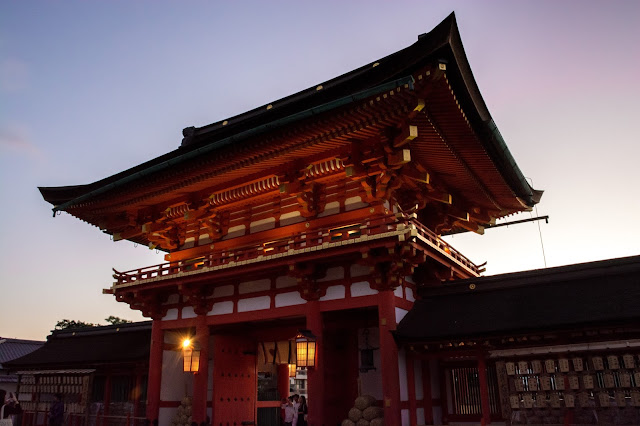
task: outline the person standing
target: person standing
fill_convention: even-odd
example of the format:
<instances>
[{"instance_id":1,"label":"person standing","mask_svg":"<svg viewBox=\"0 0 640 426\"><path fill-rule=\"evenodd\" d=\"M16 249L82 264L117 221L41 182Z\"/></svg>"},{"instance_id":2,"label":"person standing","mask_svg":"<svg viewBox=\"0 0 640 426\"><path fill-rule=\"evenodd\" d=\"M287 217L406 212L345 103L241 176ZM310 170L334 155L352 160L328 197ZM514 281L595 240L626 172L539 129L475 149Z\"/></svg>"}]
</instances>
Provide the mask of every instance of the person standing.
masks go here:
<instances>
[{"instance_id":1,"label":"person standing","mask_svg":"<svg viewBox=\"0 0 640 426\"><path fill-rule=\"evenodd\" d=\"M297 426L298 418L299 400L299 396L298 394L294 394L291 398L292 398L292 404L294 412L293 423L292 421L292 426Z\"/></svg>"},{"instance_id":2,"label":"person standing","mask_svg":"<svg viewBox=\"0 0 640 426\"><path fill-rule=\"evenodd\" d=\"M49 416L49 426L62 426L64 419L64 405L62 401L62 394L56 392L55 396L55 401L51 406Z\"/></svg>"},{"instance_id":3,"label":"person standing","mask_svg":"<svg viewBox=\"0 0 640 426\"><path fill-rule=\"evenodd\" d=\"M307 420L308 407L306 401L306 397L304 396L300 396L299 400L298 415L297 426L307 426L307 423L306 418Z\"/></svg>"},{"instance_id":4,"label":"person standing","mask_svg":"<svg viewBox=\"0 0 640 426\"><path fill-rule=\"evenodd\" d=\"M284 411L284 425L287 426L292 426L292 425L297 414L293 406L293 398L289 397L288 399L283 400L283 403L281 407Z\"/></svg>"}]
</instances>

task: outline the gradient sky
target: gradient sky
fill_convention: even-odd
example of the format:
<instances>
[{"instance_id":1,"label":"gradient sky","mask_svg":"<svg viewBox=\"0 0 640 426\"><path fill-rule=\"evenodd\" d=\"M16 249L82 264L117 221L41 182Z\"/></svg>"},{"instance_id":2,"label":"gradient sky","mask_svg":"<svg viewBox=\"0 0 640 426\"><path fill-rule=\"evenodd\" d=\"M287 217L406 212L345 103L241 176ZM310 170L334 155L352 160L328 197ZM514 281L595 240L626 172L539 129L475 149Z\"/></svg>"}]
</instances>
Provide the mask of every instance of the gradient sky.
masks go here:
<instances>
[{"instance_id":1,"label":"gradient sky","mask_svg":"<svg viewBox=\"0 0 640 426\"><path fill-rule=\"evenodd\" d=\"M142 316L100 290L111 286L111 268L125 270L162 263L162 255L125 241L113 243L109 236L65 213L52 219L51 206L42 200L36 186L58 186L91 183L179 147L183 127L200 126L220 120L317 84L406 47L455 10L464 46L483 97L520 168L536 188L546 190L536 214L550 216L549 224L530 223L487 231L484 236L465 234L447 238L451 243L477 263L488 261L487 274L544 268L540 229L548 267L640 254L639 136L640 106L640 2L636 1L227 1L13 1L0 2L0 231L0 336L43 340L58 320L65 318L102 324L109 314L140 321ZM528 212L508 220L531 217Z\"/></svg>"}]
</instances>

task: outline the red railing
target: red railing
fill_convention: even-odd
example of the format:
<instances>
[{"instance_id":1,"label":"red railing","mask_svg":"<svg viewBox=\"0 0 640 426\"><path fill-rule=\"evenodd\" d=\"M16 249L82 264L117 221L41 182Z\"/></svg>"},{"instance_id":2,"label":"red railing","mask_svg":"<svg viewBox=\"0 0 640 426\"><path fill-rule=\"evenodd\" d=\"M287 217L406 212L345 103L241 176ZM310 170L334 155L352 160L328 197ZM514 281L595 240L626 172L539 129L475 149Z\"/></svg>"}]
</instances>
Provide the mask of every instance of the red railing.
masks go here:
<instances>
[{"instance_id":1,"label":"red railing","mask_svg":"<svg viewBox=\"0 0 640 426\"><path fill-rule=\"evenodd\" d=\"M212 268L222 268L242 265L248 261L266 260L296 253L295 250L317 250L322 247L331 247L343 242L388 237L392 232L397 235L411 233L410 237L416 237L423 243L475 274L480 274L480 268L422 224L413 216L399 213L366 220L361 223L315 229L275 240L213 251L203 256L181 261L170 262L122 272L113 269L114 286L133 283L161 277L165 277Z\"/></svg>"}]
</instances>

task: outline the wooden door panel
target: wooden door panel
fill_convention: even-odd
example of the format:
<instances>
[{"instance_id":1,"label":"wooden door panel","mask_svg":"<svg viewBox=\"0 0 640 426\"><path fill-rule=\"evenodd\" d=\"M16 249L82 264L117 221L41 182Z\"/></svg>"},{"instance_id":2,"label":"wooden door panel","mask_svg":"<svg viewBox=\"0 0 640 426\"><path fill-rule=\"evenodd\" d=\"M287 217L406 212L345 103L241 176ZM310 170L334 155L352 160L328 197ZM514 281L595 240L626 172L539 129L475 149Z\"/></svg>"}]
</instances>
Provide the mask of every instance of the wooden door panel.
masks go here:
<instances>
[{"instance_id":1,"label":"wooden door panel","mask_svg":"<svg viewBox=\"0 0 640 426\"><path fill-rule=\"evenodd\" d=\"M256 373L256 342L245 337L232 335L214 335L213 342L213 399L212 403L213 411L212 426L238 426L250 424L255 424L257 382Z\"/></svg>"}]
</instances>

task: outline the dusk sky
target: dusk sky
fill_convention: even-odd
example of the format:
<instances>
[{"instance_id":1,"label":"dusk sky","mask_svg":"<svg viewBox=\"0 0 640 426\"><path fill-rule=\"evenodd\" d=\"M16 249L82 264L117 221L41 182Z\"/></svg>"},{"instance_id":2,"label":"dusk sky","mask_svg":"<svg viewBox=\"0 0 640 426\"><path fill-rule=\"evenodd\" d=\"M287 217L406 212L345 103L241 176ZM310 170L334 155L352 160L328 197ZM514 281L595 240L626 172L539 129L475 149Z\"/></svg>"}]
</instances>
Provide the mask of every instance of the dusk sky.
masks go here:
<instances>
[{"instance_id":1,"label":"dusk sky","mask_svg":"<svg viewBox=\"0 0 640 426\"><path fill-rule=\"evenodd\" d=\"M488 261L486 275L545 267L541 245L543 241L547 267L640 254L640 169L637 165L640 157L640 1L233 1L4 1L0 3L0 239L0 336L44 340L59 319L63 318L103 324L110 315L141 321L143 316L101 291L112 285L111 268L122 271L164 262L161 254L126 241L114 242L99 230L64 213L53 219L50 205L44 201L36 187L85 184L107 177L179 147L182 128L215 122L313 86L406 47L455 11L464 46L481 93L509 148L526 177L545 192L536 211L507 218L514 220L549 214L550 223L531 223L487 230L484 236L465 234L446 238L451 244L478 264Z\"/></svg>"}]
</instances>

